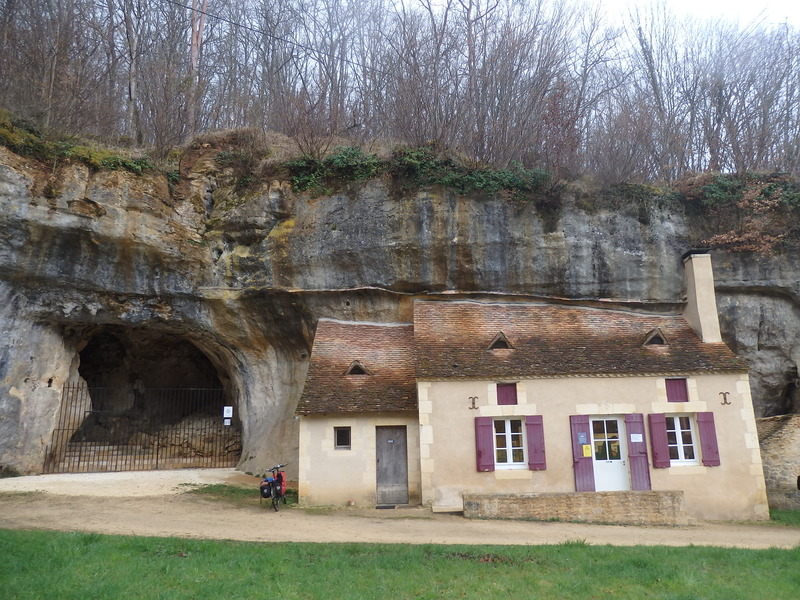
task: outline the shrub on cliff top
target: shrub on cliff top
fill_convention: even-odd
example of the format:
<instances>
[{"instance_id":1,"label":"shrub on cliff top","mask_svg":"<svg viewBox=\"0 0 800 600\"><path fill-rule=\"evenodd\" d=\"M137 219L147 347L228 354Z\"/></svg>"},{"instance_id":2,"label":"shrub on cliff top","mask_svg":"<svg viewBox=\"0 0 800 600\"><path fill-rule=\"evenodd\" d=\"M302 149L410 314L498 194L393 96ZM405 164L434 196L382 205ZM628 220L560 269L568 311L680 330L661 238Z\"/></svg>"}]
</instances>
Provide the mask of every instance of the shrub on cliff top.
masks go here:
<instances>
[{"instance_id":1,"label":"shrub on cliff top","mask_svg":"<svg viewBox=\"0 0 800 600\"><path fill-rule=\"evenodd\" d=\"M461 194L479 193L492 194L504 193L518 199L529 198L544 189L550 179L550 174L542 170L530 170L515 164L506 169L470 168L449 157L439 155L430 148L405 148L396 150L388 161L383 161L373 154L365 154L359 147L344 147L335 149L333 153L322 159L306 155L289 161L285 165L290 173L292 186L297 191L308 191L315 194L331 193L333 188L338 184L359 182L386 175L390 177L399 189L410 191L426 186L437 185L445 186Z\"/></svg>"},{"instance_id":2,"label":"shrub on cliff top","mask_svg":"<svg viewBox=\"0 0 800 600\"><path fill-rule=\"evenodd\" d=\"M442 185L450 188L460 194L481 193L491 194L506 193L517 199L526 199L544 190L551 178L550 172L540 169L526 169L518 163L512 163L507 169L498 169L485 167L477 168L468 167L449 157L437 155L431 148L406 148L395 151L388 165L388 171L398 184L406 189L416 188L431 185Z\"/></svg>"},{"instance_id":3,"label":"shrub on cliff top","mask_svg":"<svg viewBox=\"0 0 800 600\"><path fill-rule=\"evenodd\" d=\"M155 167L147 157L127 157L110 150L79 144L72 140L62 139L49 139L32 123L15 117L8 112L0 110L0 144L21 155L30 157L46 163L55 163L59 161L73 161L80 162L95 170L127 170L137 174Z\"/></svg>"},{"instance_id":4,"label":"shrub on cliff top","mask_svg":"<svg viewBox=\"0 0 800 600\"><path fill-rule=\"evenodd\" d=\"M305 155L284 163L290 173L293 188L298 191L307 191L317 194L330 193L335 183L355 183L368 180L378 175L382 167L381 162L375 154L365 154L359 147L338 147L331 154L321 159L309 155Z\"/></svg>"},{"instance_id":5,"label":"shrub on cliff top","mask_svg":"<svg viewBox=\"0 0 800 600\"><path fill-rule=\"evenodd\" d=\"M742 176L722 174L703 174L680 184L679 188L687 210L701 216L706 236L700 243L733 251L746 251L760 253L771 253L782 249L795 248L800 244L800 226L797 221L800 216L800 185L785 173L748 173Z\"/></svg>"},{"instance_id":6,"label":"shrub on cliff top","mask_svg":"<svg viewBox=\"0 0 800 600\"><path fill-rule=\"evenodd\" d=\"M800 185L785 173L758 173L750 172L741 176L717 173L705 173L678 183L676 189L683 199L687 207L699 210L711 208L731 208L735 207L746 208L752 205L753 201L762 202L788 209L800 208Z\"/></svg>"}]
</instances>

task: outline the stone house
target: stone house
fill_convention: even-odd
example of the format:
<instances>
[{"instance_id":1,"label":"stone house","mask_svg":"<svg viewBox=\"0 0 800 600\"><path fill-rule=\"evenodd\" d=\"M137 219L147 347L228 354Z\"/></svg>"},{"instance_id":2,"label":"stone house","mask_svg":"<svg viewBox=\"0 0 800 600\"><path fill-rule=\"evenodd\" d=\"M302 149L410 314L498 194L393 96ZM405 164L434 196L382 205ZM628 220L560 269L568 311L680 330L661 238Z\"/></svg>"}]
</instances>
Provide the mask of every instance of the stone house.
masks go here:
<instances>
[{"instance_id":1,"label":"stone house","mask_svg":"<svg viewBox=\"0 0 800 600\"><path fill-rule=\"evenodd\" d=\"M322 319L318 322L312 355L303 395L296 411L300 417L299 440L299 493L304 503L315 505L352 503L362 505L420 503L419 434L413 355L413 326L405 324L356 323Z\"/></svg>"},{"instance_id":2,"label":"stone house","mask_svg":"<svg viewBox=\"0 0 800 600\"><path fill-rule=\"evenodd\" d=\"M644 493L671 494L679 500L676 519L768 519L767 500L747 368L722 341L717 316L710 259L706 253L686 256L687 302L683 314L656 314L566 303L447 301L414 300L412 324L388 325L319 321L306 387L298 411L300 418L300 501L312 504L387 504L424 503L436 511L464 511L466 498L530 498L553 493L581 499L601 498L601 503L637 502ZM567 518L585 518L578 510Z\"/></svg>"}]
</instances>

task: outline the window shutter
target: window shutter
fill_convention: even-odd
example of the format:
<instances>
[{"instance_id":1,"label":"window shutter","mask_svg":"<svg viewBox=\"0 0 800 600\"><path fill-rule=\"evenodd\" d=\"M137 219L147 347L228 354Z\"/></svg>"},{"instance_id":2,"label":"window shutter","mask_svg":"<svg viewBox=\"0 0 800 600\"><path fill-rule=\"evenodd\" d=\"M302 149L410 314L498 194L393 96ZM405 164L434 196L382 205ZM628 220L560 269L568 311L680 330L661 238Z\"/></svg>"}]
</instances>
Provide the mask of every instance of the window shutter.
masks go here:
<instances>
[{"instance_id":1,"label":"window shutter","mask_svg":"<svg viewBox=\"0 0 800 600\"><path fill-rule=\"evenodd\" d=\"M666 415L663 413L648 414L651 445L653 456L653 468L666 468L670 467L670 461L666 425Z\"/></svg>"},{"instance_id":2,"label":"window shutter","mask_svg":"<svg viewBox=\"0 0 800 600\"><path fill-rule=\"evenodd\" d=\"M665 379L667 398L668 402L688 402L688 395L687 380L684 378Z\"/></svg>"},{"instance_id":3,"label":"window shutter","mask_svg":"<svg viewBox=\"0 0 800 600\"><path fill-rule=\"evenodd\" d=\"M517 405L517 383L511 383L509 384L497 383L497 401L498 405Z\"/></svg>"},{"instance_id":4,"label":"window shutter","mask_svg":"<svg viewBox=\"0 0 800 600\"><path fill-rule=\"evenodd\" d=\"M573 460L575 483L576 491L595 491L595 486L592 457L583 457L582 441L589 445L591 442L589 415L572 415L570 418L570 426L572 438Z\"/></svg>"},{"instance_id":5,"label":"window shutter","mask_svg":"<svg viewBox=\"0 0 800 600\"><path fill-rule=\"evenodd\" d=\"M651 490L651 485L649 471L649 467L645 437L644 419L642 414L625 414L626 432L628 439L628 450L630 466L631 480L631 486L633 490ZM642 441L633 441L633 436L637 436Z\"/></svg>"},{"instance_id":6,"label":"window shutter","mask_svg":"<svg viewBox=\"0 0 800 600\"><path fill-rule=\"evenodd\" d=\"M493 419L489 417L475 417L476 454L477 470L481 472L495 471L494 442L493 438L494 434Z\"/></svg>"},{"instance_id":7,"label":"window shutter","mask_svg":"<svg viewBox=\"0 0 800 600\"><path fill-rule=\"evenodd\" d=\"M699 412L696 416L698 426L702 456L702 463L706 466L718 466L721 464L717 441L714 418L713 412Z\"/></svg>"},{"instance_id":8,"label":"window shutter","mask_svg":"<svg viewBox=\"0 0 800 600\"><path fill-rule=\"evenodd\" d=\"M543 427L543 419L541 415L531 415L526 417L525 421L527 441L528 459L528 464L529 470L546 470L546 462Z\"/></svg>"}]
</instances>

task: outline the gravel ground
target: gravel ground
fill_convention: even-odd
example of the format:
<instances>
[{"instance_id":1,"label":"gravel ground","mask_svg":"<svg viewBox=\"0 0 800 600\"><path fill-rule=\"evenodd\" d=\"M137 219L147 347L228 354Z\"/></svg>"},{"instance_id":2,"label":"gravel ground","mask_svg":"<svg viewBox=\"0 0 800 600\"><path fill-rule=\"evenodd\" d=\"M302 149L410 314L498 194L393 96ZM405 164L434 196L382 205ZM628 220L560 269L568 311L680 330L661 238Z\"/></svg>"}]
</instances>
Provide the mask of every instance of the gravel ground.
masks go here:
<instances>
[{"instance_id":1,"label":"gravel ground","mask_svg":"<svg viewBox=\"0 0 800 600\"><path fill-rule=\"evenodd\" d=\"M567 523L464 519L461 515L432 513L429 509L418 507L385 510L348 508L334 509L289 507L277 513L259 501L257 490L258 479L230 469L192 469L188 470L56 475L0 479L0 528L92 532L111 534L264 541L470 544L554 544L577 540L596 545L704 545L753 548L791 548L800 546L800 529L768 524L705 522L686 527L649 527L594 525ZM185 484L210 484L215 483L253 487L253 503L241 506L206 499L197 495L185 494Z\"/></svg>"}]
</instances>

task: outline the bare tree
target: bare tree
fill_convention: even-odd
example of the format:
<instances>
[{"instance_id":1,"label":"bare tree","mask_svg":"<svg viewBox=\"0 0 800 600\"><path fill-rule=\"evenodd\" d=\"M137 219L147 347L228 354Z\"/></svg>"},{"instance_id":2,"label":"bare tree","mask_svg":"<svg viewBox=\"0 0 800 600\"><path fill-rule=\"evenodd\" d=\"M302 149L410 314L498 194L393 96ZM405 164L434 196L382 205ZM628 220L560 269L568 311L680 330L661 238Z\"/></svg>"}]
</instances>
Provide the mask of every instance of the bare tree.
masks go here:
<instances>
[{"instance_id":1,"label":"bare tree","mask_svg":"<svg viewBox=\"0 0 800 600\"><path fill-rule=\"evenodd\" d=\"M192 0L190 34L190 52L188 76L189 82L189 92L187 101L186 120L186 136L194 136L197 131L197 122L196 111L198 100L198 90L199 86L198 75L198 66L200 53L203 42L203 32L205 25L207 0Z\"/></svg>"},{"instance_id":2,"label":"bare tree","mask_svg":"<svg viewBox=\"0 0 800 600\"><path fill-rule=\"evenodd\" d=\"M205 130L244 127L276 130L294 136L306 153L321 155L340 137L366 142L381 136L396 144L431 145L454 152L476 165L521 162L526 166L550 168L559 178L593 173L604 181L672 181L700 171L744 172L752 169L800 172L800 32L787 25L754 24L744 28L721 21L693 23L678 20L662 6L633 12L627 26L627 39L605 24L598 8L587 10L580 0L321 0L194 0L191 5L151 0L0 0L0 104L35 123L70 133L124 138L164 151Z\"/></svg>"},{"instance_id":3,"label":"bare tree","mask_svg":"<svg viewBox=\"0 0 800 600\"><path fill-rule=\"evenodd\" d=\"M402 3L395 5L394 27L387 32L386 41L395 59L388 83L386 92L389 97L390 129L391 135L412 145L432 144L442 148L450 147L454 142L461 110L458 92L461 81L457 60L458 44L450 25L454 1L447 0L438 7L428 0L420 0L420 7L418 11Z\"/></svg>"},{"instance_id":4,"label":"bare tree","mask_svg":"<svg viewBox=\"0 0 800 600\"><path fill-rule=\"evenodd\" d=\"M132 137L138 145L142 145L144 141L140 112L140 102L138 90L139 76L139 65L141 54L140 40L146 14L145 6L143 0L123 0L123 12L126 46L126 56L128 64L127 111L126 133Z\"/></svg>"}]
</instances>

